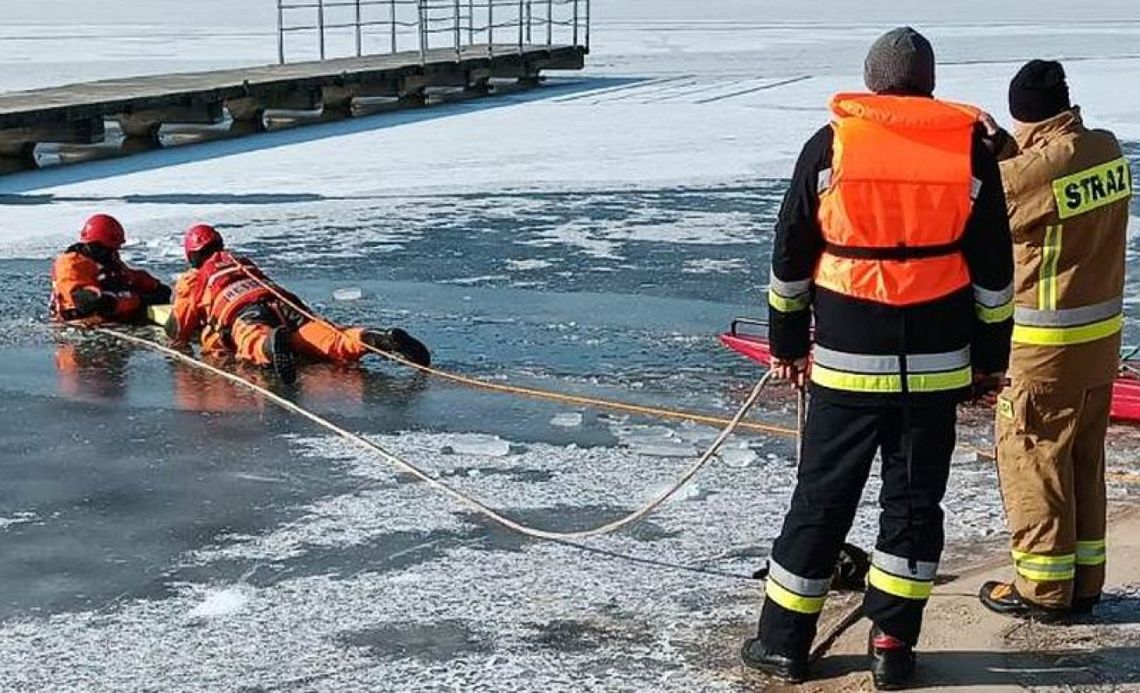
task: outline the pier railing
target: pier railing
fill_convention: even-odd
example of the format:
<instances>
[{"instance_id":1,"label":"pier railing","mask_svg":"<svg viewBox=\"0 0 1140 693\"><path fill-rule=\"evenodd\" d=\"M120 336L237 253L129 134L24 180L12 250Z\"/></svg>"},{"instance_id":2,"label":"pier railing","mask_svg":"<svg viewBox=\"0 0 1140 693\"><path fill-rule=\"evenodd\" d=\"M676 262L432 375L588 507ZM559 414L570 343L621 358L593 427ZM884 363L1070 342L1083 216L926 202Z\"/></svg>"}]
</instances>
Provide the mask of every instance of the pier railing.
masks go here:
<instances>
[{"instance_id":1,"label":"pier railing","mask_svg":"<svg viewBox=\"0 0 1140 693\"><path fill-rule=\"evenodd\" d=\"M419 51L424 61L429 50L451 48L460 56L466 47L481 46L492 52L516 49L521 53L525 46L569 46L590 48L590 0L277 0L278 61L283 64L290 60L309 60L412 51Z\"/></svg>"}]
</instances>

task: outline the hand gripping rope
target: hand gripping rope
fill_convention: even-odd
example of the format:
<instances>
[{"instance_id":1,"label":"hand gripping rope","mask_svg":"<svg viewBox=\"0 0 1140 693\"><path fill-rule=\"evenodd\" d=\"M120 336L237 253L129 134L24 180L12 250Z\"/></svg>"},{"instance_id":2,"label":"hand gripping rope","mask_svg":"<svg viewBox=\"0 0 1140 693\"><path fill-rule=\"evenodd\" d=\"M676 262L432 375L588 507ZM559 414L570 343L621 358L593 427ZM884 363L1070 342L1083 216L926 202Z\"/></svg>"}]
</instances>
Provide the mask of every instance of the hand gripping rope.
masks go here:
<instances>
[{"instance_id":1,"label":"hand gripping rope","mask_svg":"<svg viewBox=\"0 0 1140 693\"><path fill-rule=\"evenodd\" d=\"M455 488L395 454L358 434L347 430L279 395L239 376L201 361L187 354L147 339L106 327L99 327L95 330L120 340L151 349L194 367L211 373L252 391L288 411L305 418L378 456L398 469L419 479L443 494L474 510L490 520L508 529L533 538L555 541L577 540L612 533L644 518L675 494L712 459L721 446L740 425L743 418L754 405L773 376L769 371L758 381L740 408L705 452L684 471L673 484L657 494L639 509L619 519L591 529L568 532L558 532L531 527L512 520L481 501Z\"/></svg>"}]
</instances>

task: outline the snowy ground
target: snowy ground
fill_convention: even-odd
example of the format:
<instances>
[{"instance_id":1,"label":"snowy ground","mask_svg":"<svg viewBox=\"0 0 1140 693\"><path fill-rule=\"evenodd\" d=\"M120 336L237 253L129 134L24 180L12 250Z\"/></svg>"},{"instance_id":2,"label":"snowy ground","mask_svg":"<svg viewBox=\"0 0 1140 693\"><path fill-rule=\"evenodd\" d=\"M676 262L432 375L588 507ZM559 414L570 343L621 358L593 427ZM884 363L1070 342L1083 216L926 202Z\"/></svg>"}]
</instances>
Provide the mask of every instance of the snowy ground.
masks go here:
<instances>
[{"instance_id":1,"label":"snowy ground","mask_svg":"<svg viewBox=\"0 0 1140 693\"><path fill-rule=\"evenodd\" d=\"M107 210L128 221L130 259L169 275L179 270L178 232L194 219L217 221L237 248L264 260L268 270L340 321L404 325L426 339L448 370L668 406L730 413L757 370L719 349L713 337L735 314L759 312L771 224L799 144L827 119L823 105L834 90L858 88L862 53L881 29L906 20L929 32L941 54L940 93L1003 113L1003 87L1021 60L1040 55L1067 57L1075 95L1092 122L1115 129L1135 156L1140 135L1140 101L1126 91L1140 59L1131 2L1100 3L1093 18L1063 3L954 3L952 9L909 9L911 3L809 3L600 0L589 71L556 78L542 91L0 179L0 279L5 330L0 338L0 585L0 687L16 690L499 690L704 690L737 688L733 649L756 615L757 586L745 578L765 557L795 477L788 442L751 436L734 439L731 453L644 525L581 547L531 542L506 534L317 430L218 383L149 355L102 344L61 342L43 326L47 261L91 211ZM685 465L713 431L471 392L372 364L367 370L312 369L304 375L299 401L403 454L517 517L548 527L576 528L611 519L651 495ZM56 1L50 14L21 2L1 30L0 87L13 89L158 69L200 69L273 60L272 13L227 2L153 3ZM947 503L952 541L997 541L1002 524L991 466L960 456ZM1135 465L1136 434L1117 430L1111 466L1127 472ZM788 424L792 402L784 394L766 399L759 416ZM866 545L875 530L873 483L853 537ZM972 413L962 436L985 440L985 416ZM360 301L333 302L335 288L361 287Z\"/></svg>"}]
</instances>

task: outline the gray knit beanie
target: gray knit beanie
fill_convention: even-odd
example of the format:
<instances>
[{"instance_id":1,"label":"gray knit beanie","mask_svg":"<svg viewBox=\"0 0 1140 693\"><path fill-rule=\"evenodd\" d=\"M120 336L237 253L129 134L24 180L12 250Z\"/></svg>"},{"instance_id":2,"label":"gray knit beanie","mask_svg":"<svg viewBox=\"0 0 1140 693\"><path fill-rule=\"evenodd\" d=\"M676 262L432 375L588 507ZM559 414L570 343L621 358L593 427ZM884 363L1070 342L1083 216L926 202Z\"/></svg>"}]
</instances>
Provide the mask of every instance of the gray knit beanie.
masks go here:
<instances>
[{"instance_id":1,"label":"gray knit beanie","mask_svg":"<svg viewBox=\"0 0 1140 693\"><path fill-rule=\"evenodd\" d=\"M867 88L873 92L906 95L932 95L935 87L935 61L933 49L928 40L911 27L900 27L885 33L871 47L865 60L864 78Z\"/></svg>"}]
</instances>

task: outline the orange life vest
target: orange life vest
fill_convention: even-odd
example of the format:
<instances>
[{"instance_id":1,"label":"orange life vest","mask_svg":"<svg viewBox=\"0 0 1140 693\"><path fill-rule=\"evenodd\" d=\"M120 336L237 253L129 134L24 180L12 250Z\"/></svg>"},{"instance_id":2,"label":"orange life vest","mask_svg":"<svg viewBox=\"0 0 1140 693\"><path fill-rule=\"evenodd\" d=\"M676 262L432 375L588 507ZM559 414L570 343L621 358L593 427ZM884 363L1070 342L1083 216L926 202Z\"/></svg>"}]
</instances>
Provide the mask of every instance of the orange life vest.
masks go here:
<instances>
[{"instance_id":1,"label":"orange life vest","mask_svg":"<svg viewBox=\"0 0 1140 693\"><path fill-rule=\"evenodd\" d=\"M74 244L55 260L51 272L52 291L49 302L49 312L52 320L84 326L92 326L106 322L111 318L101 315L80 315L73 292L85 289L96 294L133 291L131 272L121 261L111 261L104 263L91 256L83 244ZM129 314L123 314L124 320Z\"/></svg>"},{"instance_id":2,"label":"orange life vest","mask_svg":"<svg viewBox=\"0 0 1140 693\"><path fill-rule=\"evenodd\" d=\"M927 98L862 94L838 94L832 100L834 142L830 180L822 180L818 217L826 245L814 276L815 285L851 297L896 306L910 305L935 300L970 285L969 269L960 248L977 187L971 167L973 132L980 113L972 107Z\"/></svg>"},{"instance_id":3,"label":"orange life vest","mask_svg":"<svg viewBox=\"0 0 1140 693\"><path fill-rule=\"evenodd\" d=\"M199 271L199 279L192 305L202 306L206 312L206 321L208 326L224 334L232 326L234 318L243 308L272 296L271 291L257 280L268 283L268 279L250 260L222 251L215 254L203 264Z\"/></svg>"}]
</instances>

